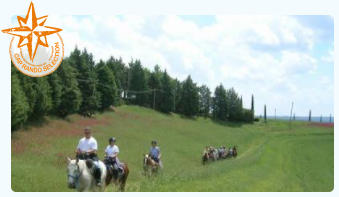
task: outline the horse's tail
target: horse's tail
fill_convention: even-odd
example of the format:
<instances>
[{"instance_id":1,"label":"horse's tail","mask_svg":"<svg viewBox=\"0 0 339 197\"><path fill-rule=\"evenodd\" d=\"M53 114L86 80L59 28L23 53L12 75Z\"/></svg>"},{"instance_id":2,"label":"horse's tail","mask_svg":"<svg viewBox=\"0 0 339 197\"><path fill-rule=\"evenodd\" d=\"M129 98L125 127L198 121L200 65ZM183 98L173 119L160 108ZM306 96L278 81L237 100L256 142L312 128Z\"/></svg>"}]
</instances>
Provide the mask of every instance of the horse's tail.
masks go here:
<instances>
[{"instance_id":1,"label":"horse's tail","mask_svg":"<svg viewBox=\"0 0 339 197\"><path fill-rule=\"evenodd\" d=\"M120 190L122 191L126 190L125 189L127 178L129 174L129 169L127 164L125 162L124 166L123 164L124 174L121 179Z\"/></svg>"}]
</instances>

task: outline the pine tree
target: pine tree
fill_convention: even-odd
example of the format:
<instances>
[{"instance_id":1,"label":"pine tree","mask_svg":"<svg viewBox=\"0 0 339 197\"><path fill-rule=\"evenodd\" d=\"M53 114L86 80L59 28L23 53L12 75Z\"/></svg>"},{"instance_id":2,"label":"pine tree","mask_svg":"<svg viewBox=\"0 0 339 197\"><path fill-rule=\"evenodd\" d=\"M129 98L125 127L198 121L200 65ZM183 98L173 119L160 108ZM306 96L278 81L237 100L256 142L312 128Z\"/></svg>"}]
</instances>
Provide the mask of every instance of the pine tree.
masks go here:
<instances>
[{"instance_id":1,"label":"pine tree","mask_svg":"<svg viewBox=\"0 0 339 197\"><path fill-rule=\"evenodd\" d=\"M205 118L209 117L210 110L211 106L211 92L209 88L205 85L201 85L203 86L199 87L199 115L205 117Z\"/></svg>"},{"instance_id":2,"label":"pine tree","mask_svg":"<svg viewBox=\"0 0 339 197\"><path fill-rule=\"evenodd\" d=\"M106 63L107 67L112 71L114 76L116 85L118 90L118 92L117 94L119 98L121 98L123 89L124 90L127 90L127 73L128 69L127 68L123 62L121 56L119 59L115 59L112 55L109 60Z\"/></svg>"},{"instance_id":3,"label":"pine tree","mask_svg":"<svg viewBox=\"0 0 339 197\"><path fill-rule=\"evenodd\" d=\"M99 65L97 67L97 73L99 77L98 91L101 93L101 109L106 109L110 107L112 105L116 104L118 97L117 92L118 94L115 78L112 71L107 67L103 61L100 61Z\"/></svg>"},{"instance_id":4,"label":"pine tree","mask_svg":"<svg viewBox=\"0 0 339 197\"><path fill-rule=\"evenodd\" d=\"M182 106L180 104L182 92L182 82L181 82L177 79L176 79L173 81L174 85L174 112L179 113L180 113L180 112L182 108Z\"/></svg>"},{"instance_id":5,"label":"pine tree","mask_svg":"<svg viewBox=\"0 0 339 197\"><path fill-rule=\"evenodd\" d=\"M195 83L194 84L190 76L188 76L186 80L183 82L182 93L180 102L181 110L179 111L183 112L181 113L189 117L195 116L198 114L199 106L199 100L198 89Z\"/></svg>"},{"instance_id":6,"label":"pine tree","mask_svg":"<svg viewBox=\"0 0 339 197\"><path fill-rule=\"evenodd\" d=\"M61 102L62 90L62 82L57 72L54 72L47 76L48 77L48 81L51 88L52 106L53 106L50 114L57 115L57 111L60 106Z\"/></svg>"},{"instance_id":7,"label":"pine tree","mask_svg":"<svg viewBox=\"0 0 339 197\"><path fill-rule=\"evenodd\" d=\"M152 91L151 95L149 98L149 105L155 108L155 109L159 109L160 106L163 100L155 98L155 102L154 100L154 97L160 94L160 90L162 89L162 85L161 82L163 73L161 71L159 66L157 64L154 68L154 70L150 75L148 83L150 91L151 89Z\"/></svg>"},{"instance_id":8,"label":"pine tree","mask_svg":"<svg viewBox=\"0 0 339 197\"><path fill-rule=\"evenodd\" d=\"M162 86L160 94L160 98L161 102L160 109L162 112L167 113L171 112L173 110L173 106L174 98L172 82L170 76L168 75L166 69L165 72L163 74L161 81Z\"/></svg>"},{"instance_id":9,"label":"pine tree","mask_svg":"<svg viewBox=\"0 0 339 197\"><path fill-rule=\"evenodd\" d=\"M12 65L11 82L11 129L12 131L16 129L21 125L25 123L28 117L29 106L27 102L27 98L22 90L20 82L15 71L13 71L13 67Z\"/></svg>"},{"instance_id":10,"label":"pine tree","mask_svg":"<svg viewBox=\"0 0 339 197\"><path fill-rule=\"evenodd\" d=\"M93 62L92 58L90 54L88 54L86 50L81 54L77 48L71 53L70 59L70 63L77 71L77 78L82 97L82 102L80 106L79 113L86 116L91 116L96 110L100 109L101 105L100 92L96 90L98 86L96 78L96 74L94 70Z\"/></svg>"},{"instance_id":11,"label":"pine tree","mask_svg":"<svg viewBox=\"0 0 339 197\"><path fill-rule=\"evenodd\" d=\"M76 113L77 113L79 109L82 102L82 97L81 92L78 86L78 83L76 77L76 71L73 67L69 66L68 59L64 59L59 67L56 72L57 72L62 82L62 89L61 102L59 106L56 111L57 115L64 118L71 114Z\"/></svg>"},{"instance_id":12,"label":"pine tree","mask_svg":"<svg viewBox=\"0 0 339 197\"><path fill-rule=\"evenodd\" d=\"M149 91L148 85L148 81L146 73L141 64L140 60L137 60L134 62L129 63L131 71L130 76L131 74L130 83L130 91L134 91L130 93L129 94L129 98L131 99L132 103L142 106L146 106L147 104L148 99L148 95L147 91ZM135 92L137 93L132 93Z\"/></svg>"}]
</instances>

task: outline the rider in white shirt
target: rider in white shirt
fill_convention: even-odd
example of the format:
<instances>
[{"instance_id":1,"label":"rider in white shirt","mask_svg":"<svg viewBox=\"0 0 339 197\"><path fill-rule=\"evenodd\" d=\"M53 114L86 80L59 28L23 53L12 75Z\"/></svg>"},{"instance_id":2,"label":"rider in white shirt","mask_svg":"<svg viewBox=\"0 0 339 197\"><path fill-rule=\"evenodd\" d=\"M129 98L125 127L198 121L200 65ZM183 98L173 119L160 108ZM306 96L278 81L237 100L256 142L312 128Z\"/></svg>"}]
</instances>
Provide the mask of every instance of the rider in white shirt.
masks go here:
<instances>
[{"instance_id":1,"label":"rider in white shirt","mask_svg":"<svg viewBox=\"0 0 339 197\"><path fill-rule=\"evenodd\" d=\"M96 180L98 186L102 185L101 184L101 171L99 165L99 160L97 156L96 152L98 148L97 141L91 135L91 127L87 126L86 126L84 130L85 137L80 140L77 147L76 152L76 157L77 159L86 160L90 159L93 160L94 165L93 172L94 177Z\"/></svg>"},{"instance_id":2,"label":"rider in white shirt","mask_svg":"<svg viewBox=\"0 0 339 197\"><path fill-rule=\"evenodd\" d=\"M117 145L115 145L116 139L113 137L109 139L109 144L106 148L105 153L105 160L106 166L113 166L113 175L115 180L117 180L118 176L119 170L122 170L120 161L119 161L118 157L117 157L119 153L119 149Z\"/></svg>"}]
</instances>

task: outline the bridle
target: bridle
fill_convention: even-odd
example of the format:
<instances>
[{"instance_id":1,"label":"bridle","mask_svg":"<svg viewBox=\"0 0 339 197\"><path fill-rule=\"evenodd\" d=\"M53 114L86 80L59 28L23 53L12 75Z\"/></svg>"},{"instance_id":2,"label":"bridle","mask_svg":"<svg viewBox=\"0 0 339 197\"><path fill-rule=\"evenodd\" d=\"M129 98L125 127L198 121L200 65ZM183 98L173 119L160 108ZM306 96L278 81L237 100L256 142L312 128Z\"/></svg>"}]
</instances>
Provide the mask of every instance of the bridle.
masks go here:
<instances>
[{"instance_id":1,"label":"bridle","mask_svg":"<svg viewBox=\"0 0 339 197\"><path fill-rule=\"evenodd\" d=\"M79 179L82 174L82 172L81 172L79 167L77 163L76 166L76 175L75 176L73 175L68 174L68 179L71 178L73 178L75 181L75 188L77 188Z\"/></svg>"}]
</instances>

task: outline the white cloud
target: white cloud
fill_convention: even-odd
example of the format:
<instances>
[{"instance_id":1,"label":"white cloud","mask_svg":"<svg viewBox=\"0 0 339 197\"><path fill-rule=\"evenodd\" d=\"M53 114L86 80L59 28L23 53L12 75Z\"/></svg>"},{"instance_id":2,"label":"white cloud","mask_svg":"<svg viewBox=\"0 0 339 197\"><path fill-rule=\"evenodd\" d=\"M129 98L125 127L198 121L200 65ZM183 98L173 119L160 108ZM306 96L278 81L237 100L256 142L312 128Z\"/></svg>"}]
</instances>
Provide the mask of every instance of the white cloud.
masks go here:
<instances>
[{"instance_id":1,"label":"white cloud","mask_svg":"<svg viewBox=\"0 0 339 197\"><path fill-rule=\"evenodd\" d=\"M329 50L327 55L323 56L322 57L321 59L326 62L331 63L335 62L334 61L334 49L331 49Z\"/></svg>"},{"instance_id":2,"label":"white cloud","mask_svg":"<svg viewBox=\"0 0 339 197\"><path fill-rule=\"evenodd\" d=\"M171 76L183 80L190 74L199 85L206 84L213 90L217 84L223 83L228 88L234 86L237 91L243 95L245 106L249 107L251 93L255 93L258 112L265 102L270 106L283 106L281 113L288 113L289 106L292 100L297 100L308 105L308 99L302 97L301 92L308 94L317 92L314 86L303 84L303 80L312 77L318 70L319 61L309 53L314 47L316 42L314 30L303 25L293 17L285 16L216 16L214 23L200 27L196 22L184 19L178 16L97 16L85 17L63 16L49 16L46 25L63 28L61 34L65 44L65 51L67 55L73 50L76 44L80 49L86 47L88 51L93 53L96 63L101 59L107 60L111 55L117 57L121 56L126 63L130 61L132 57L140 60L145 67L151 69L158 63L162 69L167 69ZM323 61L333 62L333 48L327 56L322 58ZM331 95L330 88L325 90L327 96ZM333 83L333 79L329 78L328 86Z\"/></svg>"}]
</instances>

